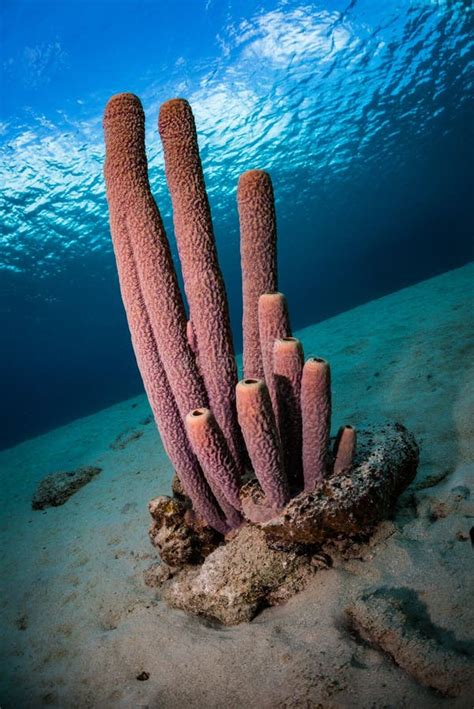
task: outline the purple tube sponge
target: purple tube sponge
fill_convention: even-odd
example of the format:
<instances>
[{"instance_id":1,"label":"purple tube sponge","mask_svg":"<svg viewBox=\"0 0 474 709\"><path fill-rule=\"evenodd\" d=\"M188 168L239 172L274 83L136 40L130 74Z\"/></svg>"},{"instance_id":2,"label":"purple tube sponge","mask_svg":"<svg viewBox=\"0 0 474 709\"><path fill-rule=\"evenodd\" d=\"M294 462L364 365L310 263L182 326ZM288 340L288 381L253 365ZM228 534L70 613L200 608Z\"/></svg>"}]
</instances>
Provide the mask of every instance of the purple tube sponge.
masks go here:
<instances>
[{"instance_id":1,"label":"purple tube sponge","mask_svg":"<svg viewBox=\"0 0 474 709\"><path fill-rule=\"evenodd\" d=\"M334 447L334 462L333 475L339 475L348 471L352 466L356 450L356 440L357 436L355 428L349 425L345 425L340 428L337 435Z\"/></svg>"},{"instance_id":2,"label":"purple tube sponge","mask_svg":"<svg viewBox=\"0 0 474 709\"><path fill-rule=\"evenodd\" d=\"M240 242L242 277L243 315L243 359L244 377L249 378L263 378L265 373L260 345L258 319L258 299L264 293L277 291L276 223L273 190L270 176L262 170L250 170L239 177L237 196L240 225Z\"/></svg>"},{"instance_id":3,"label":"purple tube sponge","mask_svg":"<svg viewBox=\"0 0 474 709\"><path fill-rule=\"evenodd\" d=\"M185 418L186 429L192 448L198 459L205 476L214 494L223 509L227 512L230 507L234 508L228 521L232 523L241 521L240 516L234 512L241 509L239 493L240 482L237 468L234 460L229 451L223 435L211 411L205 407L191 411Z\"/></svg>"},{"instance_id":4,"label":"purple tube sponge","mask_svg":"<svg viewBox=\"0 0 474 709\"><path fill-rule=\"evenodd\" d=\"M251 379L244 379L237 384L237 404L238 418L254 471L270 505L276 508L281 508L290 498L288 485L284 471L281 446L271 405L268 389L263 380Z\"/></svg>"},{"instance_id":5,"label":"purple tube sponge","mask_svg":"<svg viewBox=\"0 0 474 709\"><path fill-rule=\"evenodd\" d=\"M194 120L190 105L184 99L172 99L161 106L158 125L163 146L167 181L172 201L174 226L185 289L196 339L201 373L204 380L209 400L209 405L223 433L239 471L242 467L243 453L243 443L237 420L235 405L235 387L237 380L237 368L234 354L225 286L218 261L209 206L200 159ZM184 415L194 408L207 404L190 405Z\"/></svg>"},{"instance_id":6,"label":"purple tube sponge","mask_svg":"<svg viewBox=\"0 0 474 709\"><path fill-rule=\"evenodd\" d=\"M302 434L302 450L304 481L304 489L308 492L312 491L315 487L326 475L328 466L330 428L331 418L331 388L329 363L320 358L312 358L307 360L303 368L301 388Z\"/></svg>"},{"instance_id":7,"label":"purple tube sponge","mask_svg":"<svg viewBox=\"0 0 474 709\"><path fill-rule=\"evenodd\" d=\"M264 373L264 379L269 391L272 404L275 412L277 407L276 396L273 373L273 349L275 340L284 337L291 336L291 332L287 302L285 296L280 292L262 294L259 299L258 310L259 334Z\"/></svg>"},{"instance_id":8,"label":"purple tube sponge","mask_svg":"<svg viewBox=\"0 0 474 709\"><path fill-rule=\"evenodd\" d=\"M159 211L151 194L148 178L144 139L144 113L139 99L131 94L120 94L111 98L106 107L104 121L106 148L105 175L112 237L115 249L127 233L144 303L160 357L182 418L192 409L207 405L207 395L186 335L186 315L167 239Z\"/></svg>"},{"instance_id":9,"label":"purple tube sponge","mask_svg":"<svg viewBox=\"0 0 474 709\"><path fill-rule=\"evenodd\" d=\"M301 382L304 359L303 349L300 341L292 336L275 340L273 351L273 370L274 384L276 391L276 408L275 415L283 450L284 460L284 465L290 485L299 488L303 488L302 453L302 422L300 397L301 399Z\"/></svg>"}]
</instances>

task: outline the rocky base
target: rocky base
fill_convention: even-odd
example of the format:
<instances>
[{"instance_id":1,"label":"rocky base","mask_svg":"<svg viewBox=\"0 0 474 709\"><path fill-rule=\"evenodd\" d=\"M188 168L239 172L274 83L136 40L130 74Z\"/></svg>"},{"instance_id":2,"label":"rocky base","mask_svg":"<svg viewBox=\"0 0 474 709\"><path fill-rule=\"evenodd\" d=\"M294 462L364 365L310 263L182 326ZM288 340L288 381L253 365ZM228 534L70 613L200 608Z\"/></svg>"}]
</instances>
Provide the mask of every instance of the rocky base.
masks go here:
<instances>
[{"instance_id":1,"label":"rocky base","mask_svg":"<svg viewBox=\"0 0 474 709\"><path fill-rule=\"evenodd\" d=\"M209 555L201 566L181 571L164 587L163 597L171 606L213 619L225 625L233 625L251 620L263 606L281 603L303 588L313 571L309 557L295 552L285 552L272 549L267 544L265 534L256 526L244 525L235 537Z\"/></svg>"},{"instance_id":2,"label":"rocky base","mask_svg":"<svg viewBox=\"0 0 474 709\"><path fill-rule=\"evenodd\" d=\"M198 519L184 498L158 497L149 504L153 520L150 535L167 567L148 575L148 583L162 586L164 599L172 606L210 618L226 625L249 621L265 606L282 603L301 589L316 570L331 564L331 555L327 551L340 549L349 555L351 546L358 550L361 538L367 539L378 523L390 513L398 496L414 479L418 463L418 449L413 436L400 424L388 424L378 429L368 429L359 433L359 452L351 470L325 480L311 493L301 493L292 499L285 508L277 513L271 512L257 481L253 480L242 487L241 496L246 523L224 539Z\"/></svg>"},{"instance_id":3,"label":"rocky base","mask_svg":"<svg viewBox=\"0 0 474 709\"><path fill-rule=\"evenodd\" d=\"M82 487L91 481L94 477L100 473L102 469L98 467L86 466L71 471L59 472L48 475L40 482L36 490L32 499L32 510L40 510L52 506L59 506L63 504L75 493Z\"/></svg>"},{"instance_id":4,"label":"rocky base","mask_svg":"<svg viewBox=\"0 0 474 709\"><path fill-rule=\"evenodd\" d=\"M159 551L163 562L173 568L179 568L188 564L198 564L222 542L222 536L213 529L205 524L193 511L188 500L179 492L179 497L173 497L161 496L153 499L149 504L149 510L152 518L152 522L149 532L151 542ZM180 486L175 482L174 486L178 491Z\"/></svg>"},{"instance_id":5,"label":"rocky base","mask_svg":"<svg viewBox=\"0 0 474 709\"><path fill-rule=\"evenodd\" d=\"M415 478L419 456L418 448L413 436L401 424L388 424L380 428L365 429L358 436L358 452L352 468L342 474L325 479L312 493L302 493L293 498L280 513L259 524L270 539L284 543L320 544L331 538L357 534L376 524L390 513L398 496ZM253 494L254 482L242 490L244 495ZM243 501L244 511L247 505Z\"/></svg>"}]
</instances>

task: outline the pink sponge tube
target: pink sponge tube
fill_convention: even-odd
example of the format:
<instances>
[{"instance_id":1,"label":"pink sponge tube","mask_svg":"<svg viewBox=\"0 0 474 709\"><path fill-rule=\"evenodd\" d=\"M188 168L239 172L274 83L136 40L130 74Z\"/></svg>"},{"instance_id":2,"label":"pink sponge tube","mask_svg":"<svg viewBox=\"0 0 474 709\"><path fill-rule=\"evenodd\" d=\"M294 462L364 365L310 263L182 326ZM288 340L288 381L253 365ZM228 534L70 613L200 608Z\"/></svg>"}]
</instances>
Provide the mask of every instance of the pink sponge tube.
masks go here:
<instances>
[{"instance_id":1,"label":"pink sponge tube","mask_svg":"<svg viewBox=\"0 0 474 709\"><path fill-rule=\"evenodd\" d=\"M258 319L258 299L264 293L277 291L276 223L273 190L270 176L262 170L252 170L242 174L239 180L237 195L240 224L240 239L243 303L243 359L244 377L249 378L263 378L265 373L260 345Z\"/></svg>"},{"instance_id":2,"label":"pink sponge tube","mask_svg":"<svg viewBox=\"0 0 474 709\"><path fill-rule=\"evenodd\" d=\"M273 408L276 412L277 404L273 373L273 349L275 340L285 337L291 336L291 331L286 298L281 292L262 294L259 299L258 307L259 336L264 372L264 379L268 388Z\"/></svg>"},{"instance_id":3,"label":"pink sponge tube","mask_svg":"<svg viewBox=\"0 0 474 709\"><path fill-rule=\"evenodd\" d=\"M205 476L216 498L226 513L230 523L241 523L241 517L235 512L241 509L239 493L239 478L237 468L228 448L222 433L216 422L212 412L206 408L199 408L192 411L187 415L185 421L186 429L192 448L198 459ZM229 507L233 508L230 515Z\"/></svg>"},{"instance_id":4,"label":"pink sponge tube","mask_svg":"<svg viewBox=\"0 0 474 709\"><path fill-rule=\"evenodd\" d=\"M188 320L186 326L186 330L188 342L195 356L197 356L197 344L194 330L193 325L191 320Z\"/></svg>"},{"instance_id":5,"label":"pink sponge tube","mask_svg":"<svg viewBox=\"0 0 474 709\"><path fill-rule=\"evenodd\" d=\"M191 449L179 411L159 356L158 350L143 297L135 264L129 236L123 220L117 218L115 211L111 217L115 234L114 247L118 269L120 286L135 354L149 402L167 454L179 478L197 513L210 525L223 534L229 530L229 526L200 468L197 460Z\"/></svg>"},{"instance_id":6,"label":"pink sponge tube","mask_svg":"<svg viewBox=\"0 0 474 709\"><path fill-rule=\"evenodd\" d=\"M188 320L186 326L186 330L188 342L191 349L194 355L196 364L198 371L200 371L199 362L199 354L198 350L197 341L193 325L191 320Z\"/></svg>"},{"instance_id":7,"label":"pink sponge tube","mask_svg":"<svg viewBox=\"0 0 474 709\"><path fill-rule=\"evenodd\" d=\"M282 451L269 396L268 390L263 380L251 379L244 379L238 383L236 390L237 394L237 406L238 418L253 468L256 476L265 494L270 505L278 510L288 502L290 496L287 481L284 473Z\"/></svg>"},{"instance_id":8,"label":"pink sponge tube","mask_svg":"<svg viewBox=\"0 0 474 709\"><path fill-rule=\"evenodd\" d=\"M119 94L110 99L105 110L104 121L106 148L105 173L112 239L117 253L126 232L129 236L132 255L139 281L142 296L159 354L182 418L193 408L207 405L207 395L186 335L186 317L167 238L162 223L160 214L151 194L148 179L144 140L144 113L139 99L131 94Z\"/></svg>"},{"instance_id":9,"label":"pink sponge tube","mask_svg":"<svg viewBox=\"0 0 474 709\"><path fill-rule=\"evenodd\" d=\"M301 380L304 361L304 356L301 342L292 336L275 340L273 354L273 371L277 405L275 415L284 454L284 465L290 485L303 488L302 453L302 443L301 394Z\"/></svg>"},{"instance_id":10,"label":"pink sponge tube","mask_svg":"<svg viewBox=\"0 0 474 709\"><path fill-rule=\"evenodd\" d=\"M307 360L303 368L301 388L302 434L302 443L304 486L305 491L311 492L319 481L323 479L327 472L328 464L331 415L331 388L329 363L320 358L312 358Z\"/></svg>"},{"instance_id":11,"label":"pink sponge tube","mask_svg":"<svg viewBox=\"0 0 474 709\"><path fill-rule=\"evenodd\" d=\"M182 99L172 99L161 106L158 125L164 151L166 175L172 202L175 233L182 270L185 289L199 354L199 364L209 398L209 403L218 424L222 431L239 470L242 464L243 446L235 409L235 387L237 380L237 368L234 354L225 286L218 261L210 213L198 147L194 118L188 102ZM201 404L186 409L200 408Z\"/></svg>"},{"instance_id":12,"label":"pink sponge tube","mask_svg":"<svg viewBox=\"0 0 474 709\"><path fill-rule=\"evenodd\" d=\"M356 440L357 436L355 428L349 425L345 425L339 429L334 448L334 464L333 475L339 475L348 471L352 466L356 450Z\"/></svg>"}]
</instances>

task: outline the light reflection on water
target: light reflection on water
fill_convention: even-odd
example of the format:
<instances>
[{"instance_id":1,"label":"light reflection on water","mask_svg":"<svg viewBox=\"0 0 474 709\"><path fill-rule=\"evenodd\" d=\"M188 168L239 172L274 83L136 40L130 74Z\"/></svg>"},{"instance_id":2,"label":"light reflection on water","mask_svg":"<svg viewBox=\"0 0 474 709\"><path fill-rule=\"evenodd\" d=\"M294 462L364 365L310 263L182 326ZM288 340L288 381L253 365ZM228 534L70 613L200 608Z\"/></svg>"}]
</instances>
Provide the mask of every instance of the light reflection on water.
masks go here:
<instances>
[{"instance_id":1,"label":"light reflection on water","mask_svg":"<svg viewBox=\"0 0 474 709\"><path fill-rule=\"evenodd\" d=\"M257 13L237 26L230 22L219 36L220 52L207 62L187 60L177 41L161 79L145 87L142 95L148 119L147 135L152 186L165 214L169 213L159 142L155 126L159 103L174 95L184 95L190 100L196 116L207 180L216 222L229 221L238 174L252 166L263 166L277 174L277 200L293 213L310 209L314 193L331 192L357 180L359 173L390 166L390 171L404 171L405 143L415 140L421 154L436 134L449 131L467 101L472 80L468 31L472 16L465 3L376 3L352 3L344 13L287 2L278 9ZM94 111L86 118L65 112L48 117L30 111L27 125L13 122L3 126L2 167L3 233L0 268L22 272L27 271L42 279L94 250L111 252L102 175L103 150L101 128L101 109L109 95L94 99Z\"/></svg>"}]
</instances>

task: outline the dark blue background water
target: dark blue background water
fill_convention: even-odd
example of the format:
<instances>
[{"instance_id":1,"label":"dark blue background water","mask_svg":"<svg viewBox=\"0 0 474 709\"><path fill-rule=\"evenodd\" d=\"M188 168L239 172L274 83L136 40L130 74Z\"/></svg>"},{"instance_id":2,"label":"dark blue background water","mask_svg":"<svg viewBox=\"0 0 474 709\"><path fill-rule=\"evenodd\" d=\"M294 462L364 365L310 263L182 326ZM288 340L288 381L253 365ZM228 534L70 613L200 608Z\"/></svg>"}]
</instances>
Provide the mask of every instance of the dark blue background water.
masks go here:
<instances>
[{"instance_id":1,"label":"dark blue background water","mask_svg":"<svg viewBox=\"0 0 474 709\"><path fill-rule=\"evenodd\" d=\"M110 94L132 90L142 98L147 116L147 140L153 189L172 237L171 216L156 125L159 103L175 95L188 97L195 111L221 262L228 288L237 345L240 349L240 269L235 192L239 173L256 166L270 170L276 191L279 232L280 288L288 295L294 327L306 325L459 265L472 258L473 211L472 156L473 94L472 6L470 2L385 2L364 0L340 2L189 0L185 2L30 2L6 0L2 5L2 113L0 125L2 224L0 263L2 397L0 445L8 445L142 391L119 294L108 228L102 173L103 151L100 116Z\"/></svg>"}]
</instances>

